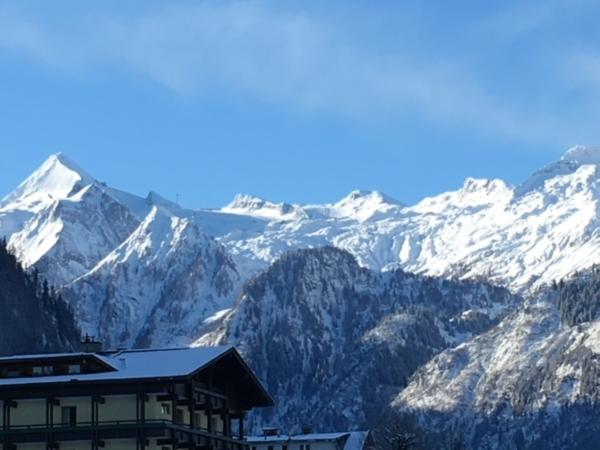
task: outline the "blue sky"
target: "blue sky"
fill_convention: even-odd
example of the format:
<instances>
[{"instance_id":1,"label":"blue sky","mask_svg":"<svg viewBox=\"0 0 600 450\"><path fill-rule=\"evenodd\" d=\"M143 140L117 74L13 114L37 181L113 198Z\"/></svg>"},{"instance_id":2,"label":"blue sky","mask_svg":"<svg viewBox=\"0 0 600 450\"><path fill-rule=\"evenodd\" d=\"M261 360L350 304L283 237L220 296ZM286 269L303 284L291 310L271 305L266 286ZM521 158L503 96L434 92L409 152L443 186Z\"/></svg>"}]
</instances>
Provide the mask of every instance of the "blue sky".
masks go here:
<instances>
[{"instance_id":1,"label":"blue sky","mask_svg":"<svg viewBox=\"0 0 600 450\"><path fill-rule=\"evenodd\" d=\"M597 144L600 86L600 7L583 0L535 2L360 1L105 1L101 2L0 0L0 152L3 170L0 179L0 195L6 194L52 153L62 151L102 181L142 195L151 189L191 207L213 207L225 204L239 191L281 201L308 203L335 201L353 189L378 189L406 203L461 185L465 177L500 177L516 184L538 167L557 158L572 144Z\"/></svg>"}]
</instances>

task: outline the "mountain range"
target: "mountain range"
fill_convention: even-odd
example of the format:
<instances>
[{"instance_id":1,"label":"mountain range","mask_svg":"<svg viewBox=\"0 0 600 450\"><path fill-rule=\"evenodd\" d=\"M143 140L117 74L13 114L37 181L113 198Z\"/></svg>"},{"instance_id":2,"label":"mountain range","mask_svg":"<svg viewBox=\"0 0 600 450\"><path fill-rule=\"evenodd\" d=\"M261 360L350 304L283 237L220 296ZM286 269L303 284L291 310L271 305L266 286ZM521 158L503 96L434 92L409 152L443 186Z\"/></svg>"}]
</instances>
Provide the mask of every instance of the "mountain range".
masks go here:
<instances>
[{"instance_id":1,"label":"mountain range","mask_svg":"<svg viewBox=\"0 0 600 450\"><path fill-rule=\"evenodd\" d=\"M554 414L597 401L578 390L593 364L570 364L579 357L593 359L600 347L581 344L596 326L596 303L583 307L593 289L584 288L583 300L563 301L566 292L594 279L594 265L600 262L600 149L577 146L515 187L497 179L467 179L461 188L407 206L378 191L355 191L335 203L316 205L277 203L243 194L221 209L187 209L152 192L143 198L105 185L62 154L53 155L0 203L0 234L26 270L36 270L53 284L72 307L78 327L113 347L157 347L231 342L239 346L279 401L276 409L254 418L256 425L275 421L291 429L300 413L318 427L358 427L376 422L377 411L388 408L415 416L424 425L446 416L482 419L530 415L538 420L540 412ZM470 446L499 441L499 427L486 426L486 433L469 430ZM549 363L548 376L540 380L533 376L530 368ZM504 442L522 443L516 430Z\"/></svg>"}]
</instances>

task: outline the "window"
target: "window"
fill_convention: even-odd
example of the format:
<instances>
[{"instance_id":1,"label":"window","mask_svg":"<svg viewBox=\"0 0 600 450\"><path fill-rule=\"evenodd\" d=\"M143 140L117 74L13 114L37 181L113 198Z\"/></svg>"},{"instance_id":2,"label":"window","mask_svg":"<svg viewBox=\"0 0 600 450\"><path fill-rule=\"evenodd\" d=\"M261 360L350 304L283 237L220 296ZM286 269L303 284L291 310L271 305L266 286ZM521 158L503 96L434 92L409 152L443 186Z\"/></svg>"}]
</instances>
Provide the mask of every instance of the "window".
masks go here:
<instances>
[{"instance_id":1,"label":"window","mask_svg":"<svg viewBox=\"0 0 600 450\"><path fill-rule=\"evenodd\" d=\"M300 446L300 450L304 450L304 444L301 444Z\"/></svg>"},{"instance_id":2,"label":"window","mask_svg":"<svg viewBox=\"0 0 600 450\"><path fill-rule=\"evenodd\" d=\"M81 365L79 364L70 364L68 367L68 374L80 374L81 372Z\"/></svg>"},{"instance_id":3,"label":"window","mask_svg":"<svg viewBox=\"0 0 600 450\"><path fill-rule=\"evenodd\" d=\"M161 414L164 415L171 415L171 405L168 403L161 403Z\"/></svg>"},{"instance_id":4,"label":"window","mask_svg":"<svg viewBox=\"0 0 600 450\"><path fill-rule=\"evenodd\" d=\"M306 444L305 449L306 450L310 450L311 446L310 444Z\"/></svg>"},{"instance_id":5,"label":"window","mask_svg":"<svg viewBox=\"0 0 600 450\"><path fill-rule=\"evenodd\" d=\"M34 376L39 376L52 375L53 371L53 367L51 366L34 366L32 372Z\"/></svg>"},{"instance_id":6,"label":"window","mask_svg":"<svg viewBox=\"0 0 600 450\"><path fill-rule=\"evenodd\" d=\"M180 424L184 424L184 412L182 409L178 408L176 408L175 411L175 423Z\"/></svg>"},{"instance_id":7,"label":"window","mask_svg":"<svg viewBox=\"0 0 600 450\"><path fill-rule=\"evenodd\" d=\"M288 446L286 445L282 445L282 450L288 450Z\"/></svg>"},{"instance_id":8,"label":"window","mask_svg":"<svg viewBox=\"0 0 600 450\"><path fill-rule=\"evenodd\" d=\"M267 450L274 450L273 446L269 446L268 445Z\"/></svg>"},{"instance_id":9,"label":"window","mask_svg":"<svg viewBox=\"0 0 600 450\"><path fill-rule=\"evenodd\" d=\"M61 422L63 426L76 426L77 421L76 420L76 407L74 406L67 406L61 408Z\"/></svg>"},{"instance_id":10,"label":"window","mask_svg":"<svg viewBox=\"0 0 600 450\"><path fill-rule=\"evenodd\" d=\"M201 429L202 427L202 418L200 414L201 413L194 413L194 427L198 429Z\"/></svg>"},{"instance_id":11,"label":"window","mask_svg":"<svg viewBox=\"0 0 600 450\"><path fill-rule=\"evenodd\" d=\"M211 426L211 430L213 433L220 432L222 431L221 426L220 428L221 422L221 421L219 417L211 416L210 420Z\"/></svg>"}]
</instances>

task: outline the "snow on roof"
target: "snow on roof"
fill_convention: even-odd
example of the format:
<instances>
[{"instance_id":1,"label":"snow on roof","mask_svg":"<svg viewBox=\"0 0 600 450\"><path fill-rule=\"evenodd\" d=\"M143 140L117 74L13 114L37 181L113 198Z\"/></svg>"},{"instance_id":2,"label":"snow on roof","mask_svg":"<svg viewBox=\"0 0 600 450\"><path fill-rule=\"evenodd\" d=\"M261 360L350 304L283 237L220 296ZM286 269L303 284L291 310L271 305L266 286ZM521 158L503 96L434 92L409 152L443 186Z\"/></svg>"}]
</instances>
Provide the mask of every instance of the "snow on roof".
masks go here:
<instances>
[{"instance_id":1,"label":"snow on roof","mask_svg":"<svg viewBox=\"0 0 600 450\"><path fill-rule=\"evenodd\" d=\"M291 441L312 441L335 440L340 439L350 434L347 432L333 432L331 433L314 433L306 434L292 435L290 438Z\"/></svg>"},{"instance_id":2,"label":"snow on roof","mask_svg":"<svg viewBox=\"0 0 600 450\"><path fill-rule=\"evenodd\" d=\"M369 433L368 431L354 431L350 432L341 432L317 433L290 435L284 434L275 435L247 436L246 441L250 443L257 443L266 442L270 443L275 442L290 442L288 441L301 442L332 441L347 438L343 450L362 450Z\"/></svg>"},{"instance_id":3,"label":"snow on roof","mask_svg":"<svg viewBox=\"0 0 600 450\"><path fill-rule=\"evenodd\" d=\"M265 435L249 436L245 436L245 440L249 442L255 443L266 442L285 442L290 440L290 436L286 434L280 434L276 435Z\"/></svg>"},{"instance_id":4,"label":"snow on roof","mask_svg":"<svg viewBox=\"0 0 600 450\"><path fill-rule=\"evenodd\" d=\"M0 357L0 363L4 362L17 361L37 360L46 359L70 358L72 357L76 358L78 357L93 356L97 355L90 353L78 352L80 353L64 353L42 354L34 354L16 355L6 356Z\"/></svg>"},{"instance_id":5,"label":"snow on roof","mask_svg":"<svg viewBox=\"0 0 600 450\"><path fill-rule=\"evenodd\" d=\"M362 450L364 447L370 431L354 431L356 432L351 432L344 446L344 450Z\"/></svg>"},{"instance_id":6,"label":"snow on roof","mask_svg":"<svg viewBox=\"0 0 600 450\"><path fill-rule=\"evenodd\" d=\"M22 355L0 358L0 363L13 361L32 360L41 361L63 357L92 356L107 364L115 370L110 371L86 374L77 374L12 378L0 378L0 386L69 382L106 381L151 378L165 378L187 376L233 349L233 346L227 346L148 350L130 350L104 354L85 353L33 355Z\"/></svg>"}]
</instances>

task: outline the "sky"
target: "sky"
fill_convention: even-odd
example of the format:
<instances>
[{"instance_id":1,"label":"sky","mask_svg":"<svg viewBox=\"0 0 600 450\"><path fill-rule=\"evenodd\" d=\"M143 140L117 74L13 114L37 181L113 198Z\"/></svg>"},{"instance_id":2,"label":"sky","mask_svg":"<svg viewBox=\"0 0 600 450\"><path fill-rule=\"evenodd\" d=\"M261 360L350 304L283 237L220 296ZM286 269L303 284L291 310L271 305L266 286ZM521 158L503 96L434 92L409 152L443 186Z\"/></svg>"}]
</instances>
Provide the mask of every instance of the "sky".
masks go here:
<instances>
[{"instance_id":1,"label":"sky","mask_svg":"<svg viewBox=\"0 0 600 450\"><path fill-rule=\"evenodd\" d=\"M307 1L105 0L101 2L0 0L0 196L8 193L52 153L63 152L97 178L113 186L144 196L151 189L188 207L218 207L226 204L239 192L279 201L317 203L337 201L353 189L379 190L407 204L461 186L465 178L503 178L514 185L576 144L594 145L599 142L597 120L600 115L600 3L583 0L533 2L423 1Z\"/></svg>"}]
</instances>

